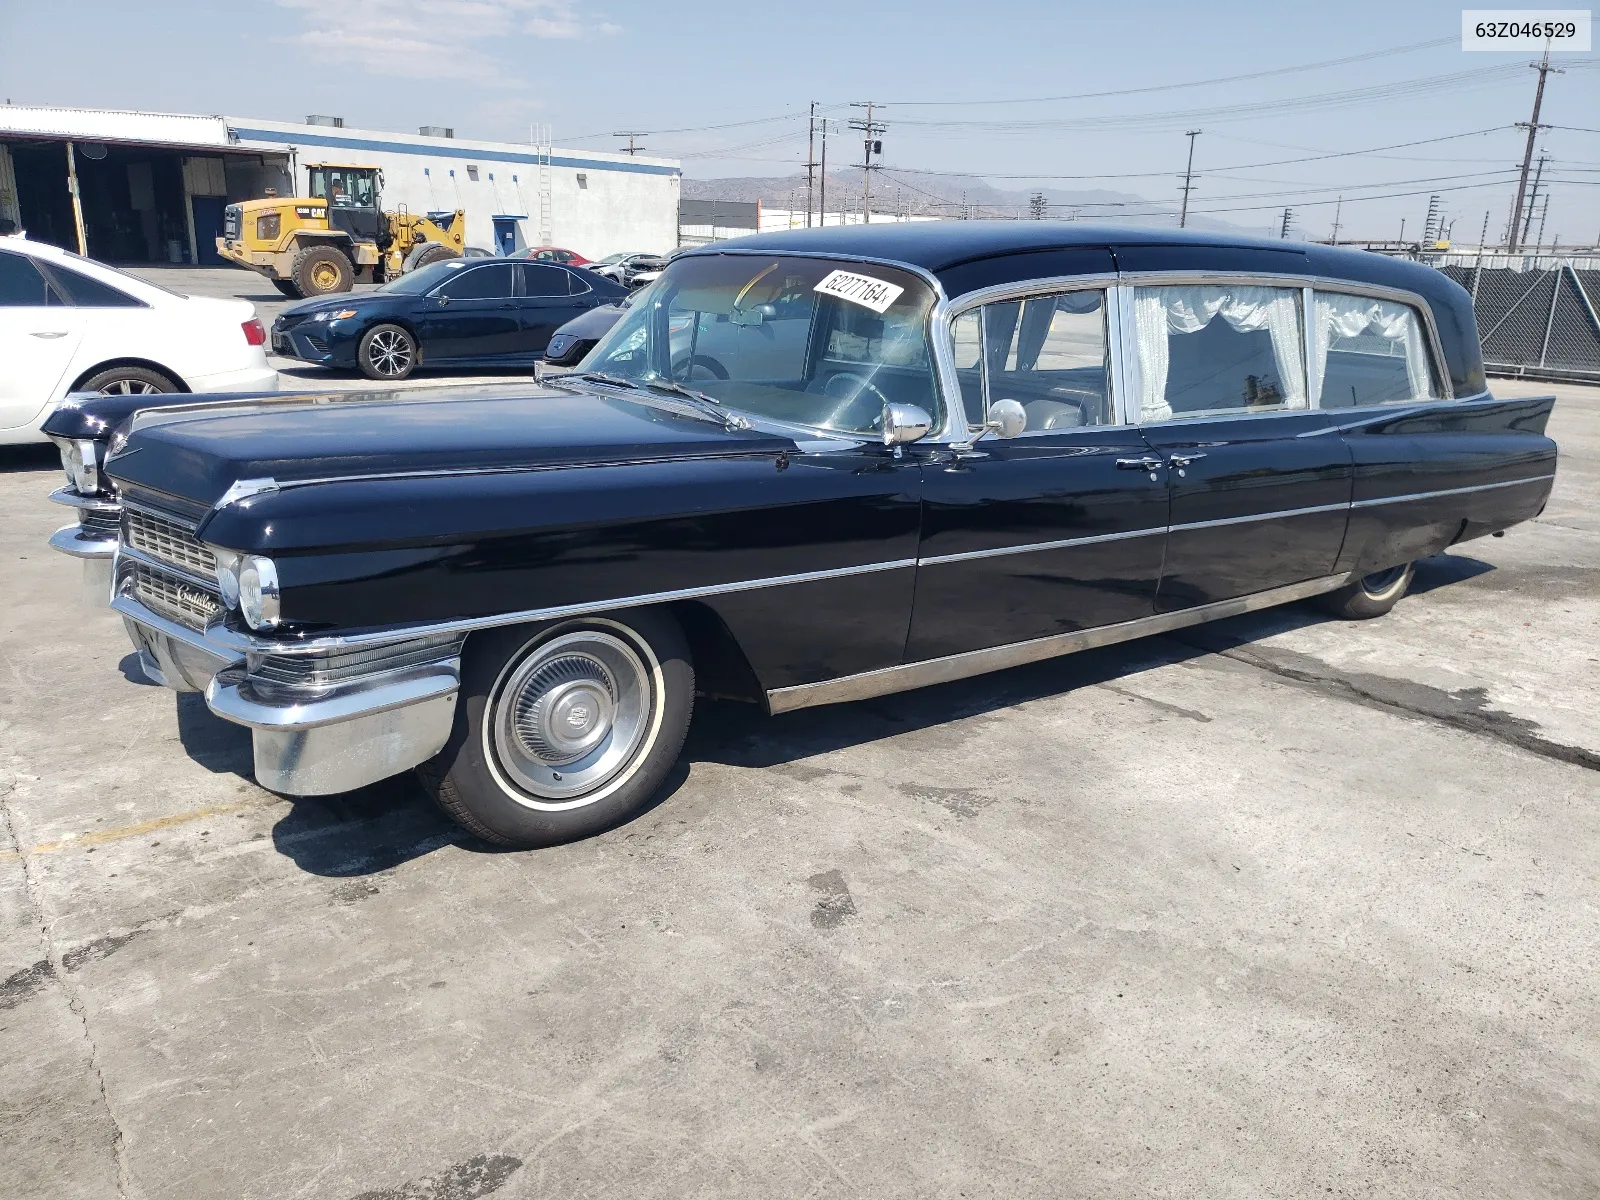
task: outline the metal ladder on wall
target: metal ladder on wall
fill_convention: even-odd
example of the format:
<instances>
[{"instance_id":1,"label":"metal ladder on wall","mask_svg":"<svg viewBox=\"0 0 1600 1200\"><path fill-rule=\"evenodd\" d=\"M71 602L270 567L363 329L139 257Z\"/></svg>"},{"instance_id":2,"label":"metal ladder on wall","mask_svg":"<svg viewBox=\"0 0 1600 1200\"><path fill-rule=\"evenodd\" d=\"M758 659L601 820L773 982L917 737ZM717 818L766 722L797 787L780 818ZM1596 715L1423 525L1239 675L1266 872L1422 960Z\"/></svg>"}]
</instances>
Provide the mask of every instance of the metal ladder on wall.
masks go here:
<instances>
[{"instance_id":1,"label":"metal ladder on wall","mask_svg":"<svg viewBox=\"0 0 1600 1200\"><path fill-rule=\"evenodd\" d=\"M534 127L536 156L538 203L538 245L545 246L553 244L552 219L552 127L548 124L539 124Z\"/></svg>"}]
</instances>

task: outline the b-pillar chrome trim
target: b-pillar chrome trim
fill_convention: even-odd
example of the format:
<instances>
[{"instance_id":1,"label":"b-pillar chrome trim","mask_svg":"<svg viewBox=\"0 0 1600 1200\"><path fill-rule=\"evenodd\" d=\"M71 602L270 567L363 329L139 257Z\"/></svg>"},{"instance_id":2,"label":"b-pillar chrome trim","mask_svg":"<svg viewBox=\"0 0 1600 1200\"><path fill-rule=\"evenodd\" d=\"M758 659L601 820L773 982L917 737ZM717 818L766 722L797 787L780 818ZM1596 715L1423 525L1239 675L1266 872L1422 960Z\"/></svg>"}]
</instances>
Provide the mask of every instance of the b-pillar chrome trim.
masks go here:
<instances>
[{"instance_id":1,"label":"b-pillar chrome trim","mask_svg":"<svg viewBox=\"0 0 1600 1200\"><path fill-rule=\"evenodd\" d=\"M819 682L770 690L766 694L771 713L777 714L808 707L848 702L964 679L1015 666L1136 639L1325 594L1350 583L1356 576L1340 573L1224 601L1125 622L895 666Z\"/></svg>"}]
</instances>

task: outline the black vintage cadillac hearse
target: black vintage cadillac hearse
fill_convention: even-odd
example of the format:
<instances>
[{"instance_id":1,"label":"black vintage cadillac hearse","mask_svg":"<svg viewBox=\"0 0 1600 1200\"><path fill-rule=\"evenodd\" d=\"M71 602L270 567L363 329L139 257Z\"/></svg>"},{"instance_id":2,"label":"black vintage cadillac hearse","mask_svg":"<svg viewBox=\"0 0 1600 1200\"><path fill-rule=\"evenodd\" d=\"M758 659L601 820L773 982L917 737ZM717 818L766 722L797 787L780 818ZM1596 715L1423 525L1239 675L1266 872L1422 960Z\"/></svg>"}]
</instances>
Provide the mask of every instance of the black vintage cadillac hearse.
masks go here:
<instances>
[{"instance_id":1,"label":"black vintage cadillac hearse","mask_svg":"<svg viewBox=\"0 0 1600 1200\"><path fill-rule=\"evenodd\" d=\"M644 805L680 752L696 693L743 698L777 712L913 688L1312 596L1349 618L1383 614L1408 590L1414 560L1538 515L1551 491L1557 448L1544 434L1552 399L1497 400L1487 392L1472 308L1459 286L1424 266L1320 246L1066 224L947 222L794 232L725 243L677 257L572 374L506 389L209 399L88 397L49 421L73 484L56 495L81 513L54 544L110 567L109 591L151 680L203 694L213 713L253 729L256 779L289 795L339 792L415 768L446 810L471 831L504 845L535 846L585 835Z\"/></svg>"}]
</instances>

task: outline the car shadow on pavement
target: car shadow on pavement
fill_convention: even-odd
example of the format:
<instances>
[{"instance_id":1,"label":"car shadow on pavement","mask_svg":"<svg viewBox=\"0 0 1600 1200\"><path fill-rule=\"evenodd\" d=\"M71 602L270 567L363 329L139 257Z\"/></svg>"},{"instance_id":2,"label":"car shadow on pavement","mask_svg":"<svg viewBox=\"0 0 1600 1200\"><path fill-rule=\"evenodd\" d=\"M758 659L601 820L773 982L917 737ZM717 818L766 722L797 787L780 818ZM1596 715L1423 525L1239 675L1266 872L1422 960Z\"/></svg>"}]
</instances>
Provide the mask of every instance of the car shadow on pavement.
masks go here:
<instances>
[{"instance_id":1,"label":"car shadow on pavement","mask_svg":"<svg viewBox=\"0 0 1600 1200\"><path fill-rule=\"evenodd\" d=\"M1030 664L970 679L872 699L768 717L752 704L706 700L698 703L683 754L644 811L630 815L630 822L669 801L689 778L691 762L710 762L749 768L780 766L850 746L1000 711L1023 703L1121 679L1335 619L1310 603L1297 603L1181 631ZM435 807L410 772L348 793L319 797L284 797L293 805L271 831L276 849L308 874L341 879L379 874L450 845L476 853L512 853L464 832ZM249 731L214 717L197 694L178 695L179 735L188 754L210 770L254 777ZM1441 554L1418 565L1416 592L1423 593L1493 571L1492 565L1468 557ZM1205 637L1189 640L1201 628Z\"/></svg>"},{"instance_id":2,"label":"car shadow on pavement","mask_svg":"<svg viewBox=\"0 0 1600 1200\"><path fill-rule=\"evenodd\" d=\"M60 467L59 453L53 444L47 443L0 447L0 474L56 468Z\"/></svg>"}]
</instances>

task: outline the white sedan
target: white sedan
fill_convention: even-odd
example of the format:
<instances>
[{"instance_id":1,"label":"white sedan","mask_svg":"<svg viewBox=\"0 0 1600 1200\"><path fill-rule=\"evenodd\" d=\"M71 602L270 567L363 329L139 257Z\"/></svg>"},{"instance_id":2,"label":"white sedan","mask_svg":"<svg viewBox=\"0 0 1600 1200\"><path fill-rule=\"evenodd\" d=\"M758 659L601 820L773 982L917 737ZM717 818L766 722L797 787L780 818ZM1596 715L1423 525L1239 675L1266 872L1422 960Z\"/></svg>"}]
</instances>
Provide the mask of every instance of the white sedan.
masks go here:
<instances>
[{"instance_id":1,"label":"white sedan","mask_svg":"<svg viewBox=\"0 0 1600 1200\"><path fill-rule=\"evenodd\" d=\"M250 302L180 295L58 248L19 237L0 237L0 445L46 440L38 428L67 394L77 391L145 393L166 392L270 391L278 388L278 375L265 361L265 331Z\"/></svg>"}]
</instances>

